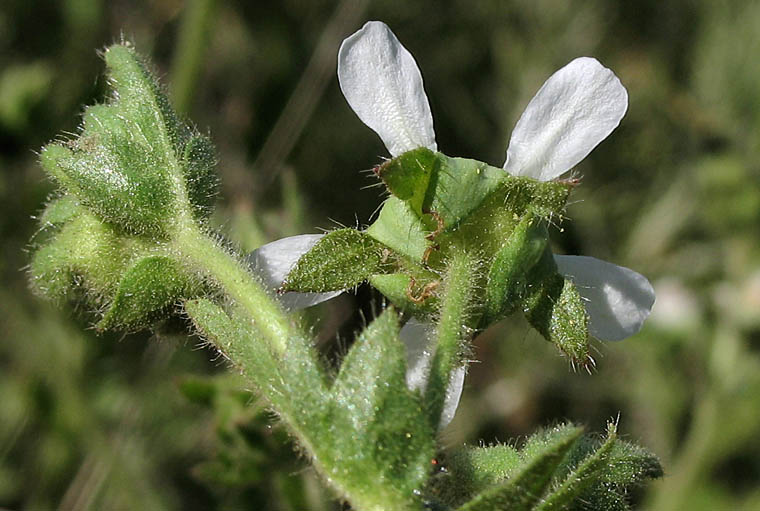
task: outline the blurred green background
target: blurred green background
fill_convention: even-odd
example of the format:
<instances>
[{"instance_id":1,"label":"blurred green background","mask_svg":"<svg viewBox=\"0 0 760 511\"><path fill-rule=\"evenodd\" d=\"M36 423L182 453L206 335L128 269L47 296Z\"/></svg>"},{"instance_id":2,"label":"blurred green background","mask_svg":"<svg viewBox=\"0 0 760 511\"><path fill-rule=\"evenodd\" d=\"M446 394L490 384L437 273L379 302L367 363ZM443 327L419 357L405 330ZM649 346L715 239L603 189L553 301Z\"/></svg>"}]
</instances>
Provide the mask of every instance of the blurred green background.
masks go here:
<instances>
[{"instance_id":1,"label":"blurred green background","mask_svg":"<svg viewBox=\"0 0 760 511\"><path fill-rule=\"evenodd\" d=\"M223 188L215 224L245 251L282 236L368 222L382 198L366 171L387 154L379 139L354 116L342 97L334 74L338 43L369 19L385 20L418 61L432 107L439 146L444 153L502 164L511 128L538 87L555 70L579 55L595 56L617 73L630 95L630 109L619 128L576 169L584 181L573 194L568 221L555 233L557 251L594 256L633 268L651 279L658 294L654 312L642 333L619 344L596 343L597 373L574 374L566 361L519 317L494 327L478 338L460 412L443 436L446 445L518 439L542 425L568 419L602 432L606 420L619 414L622 433L660 455L667 476L632 496L641 510L760 510L760 123L760 3L753 0L643 0L628 2L547 0L469 1L344 0L190 1L3 0L0 13L0 509L185 509L338 510L261 401L177 320L158 326L155 332L97 336L87 327L89 310L57 310L28 293L25 271L37 226L35 219L53 187L40 170L35 152L48 141L76 132L82 105L102 100L106 91L97 49L122 39L133 41L140 52L152 57L179 110L212 135L218 149ZM367 288L306 312L320 331L326 358L332 361L381 300Z\"/></svg>"}]
</instances>

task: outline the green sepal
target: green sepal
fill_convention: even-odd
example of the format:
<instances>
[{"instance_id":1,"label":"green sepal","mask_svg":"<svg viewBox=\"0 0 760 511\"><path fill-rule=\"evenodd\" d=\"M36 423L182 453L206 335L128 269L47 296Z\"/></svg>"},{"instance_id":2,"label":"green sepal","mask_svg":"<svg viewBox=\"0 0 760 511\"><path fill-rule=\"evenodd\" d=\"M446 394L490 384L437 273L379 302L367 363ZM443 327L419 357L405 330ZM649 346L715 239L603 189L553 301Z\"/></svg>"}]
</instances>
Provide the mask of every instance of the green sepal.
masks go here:
<instances>
[{"instance_id":1,"label":"green sepal","mask_svg":"<svg viewBox=\"0 0 760 511\"><path fill-rule=\"evenodd\" d=\"M404 153L392 159L387 161L375 168L375 172L394 196L408 203L412 210L420 217L429 206L432 198L433 187L429 187L431 177L437 176L441 161L441 155L426 148L418 148Z\"/></svg>"},{"instance_id":2,"label":"green sepal","mask_svg":"<svg viewBox=\"0 0 760 511\"><path fill-rule=\"evenodd\" d=\"M435 291L440 281L438 276L430 272L418 272L414 285L410 285L411 275L402 273L370 275L369 282L400 310L413 315L419 318L423 318L434 314L438 310L439 300ZM420 299L417 301L410 300L410 294ZM426 286L430 290L425 294Z\"/></svg>"},{"instance_id":3,"label":"green sepal","mask_svg":"<svg viewBox=\"0 0 760 511\"><path fill-rule=\"evenodd\" d=\"M527 213L512 232L494 258L489 271L486 287L485 313L482 321L485 326L500 319L513 312L525 296L531 281L532 270L539 261L546 250L548 242L548 234L544 220L532 214Z\"/></svg>"},{"instance_id":4,"label":"green sepal","mask_svg":"<svg viewBox=\"0 0 760 511\"><path fill-rule=\"evenodd\" d=\"M200 286L177 261L165 256L148 256L135 261L124 273L114 297L102 320L95 326L99 330L118 328L136 328L148 326L158 313L177 303L182 299L191 297L200 291Z\"/></svg>"},{"instance_id":5,"label":"green sepal","mask_svg":"<svg viewBox=\"0 0 760 511\"><path fill-rule=\"evenodd\" d=\"M414 212L408 203L395 197L389 197L384 204L377 219L365 232L388 247L416 262L421 262L427 250L433 244L425 237L429 232L428 228L418 215Z\"/></svg>"},{"instance_id":6,"label":"green sepal","mask_svg":"<svg viewBox=\"0 0 760 511\"><path fill-rule=\"evenodd\" d=\"M396 265L397 257L392 250L364 232L349 228L345 228L329 232L324 236L306 253L298 261L286 278L282 287L283 291L310 292L322 292L348 289L365 281L372 275L392 270Z\"/></svg>"},{"instance_id":7,"label":"green sepal","mask_svg":"<svg viewBox=\"0 0 760 511\"><path fill-rule=\"evenodd\" d=\"M432 179L430 184L434 186L429 207L430 211L435 211L440 217L443 223L443 232L456 229L458 225L472 213L477 210L490 195L500 189L508 180L513 179L502 169L495 168L476 160L461 158L451 158L439 153L440 165L436 178Z\"/></svg>"},{"instance_id":8,"label":"green sepal","mask_svg":"<svg viewBox=\"0 0 760 511\"><path fill-rule=\"evenodd\" d=\"M436 230L435 235L456 229L462 221L466 220L494 194L498 194L503 200L499 207L521 216L529 210L544 218L562 216L570 189L570 184L559 182L542 182L529 178L511 176L502 169L493 167L477 160L449 157L441 153L435 153L426 148L418 148L402 154L380 165L375 170L392 195L406 203L413 214L423 219L428 230Z\"/></svg>"},{"instance_id":9,"label":"green sepal","mask_svg":"<svg viewBox=\"0 0 760 511\"><path fill-rule=\"evenodd\" d=\"M554 429L540 437L534 437L521 452L527 460L522 467L511 477L503 483L485 490L463 505L459 507L459 511L501 511L507 509L511 511L528 511L533 509L551 484L553 474L561 464L564 458L582 434L582 428L567 426Z\"/></svg>"},{"instance_id":10,"label":"green sepal","mask_svg":"<svg viewBox=\"0 0 760 511\"><path fill-rule=\"evenodd\" d=\"M473 496L501 483L512 475L524 462L517 449L509 445L503 444L484 447L474 447L465 445L447 452L442 459L437 459L438 463L445 469L434 475L431 481L430 493L437 500L450 505L460 505Z\"/></svg>"},{"instance_id":11,"label":"green sepal","mask_svg":"<svg viewBox=\"0 0 760 511\"><path fill-rule=\"evenodd\" d=\"M35 291L52 300L61 301L73 296L72 292L81 286L96 304L115 291L118 281L128 262L130 255L125 249L124 241L112 227L99 221L88 212L82 211L61 226L54 236L35 252L30 265L31 284Z\"/></svg>"},{"instance_id":12,"label":"green sepal","mask_svg":"<svg viewBox=\"0 0 760 511\"><path fill-rule=\"evenodd\" d=\"M571 362L590 369L589 365L594 363L589 353L588 317L583 300L573 282L558 273L551 251L546 249L539 263L534 266L531 279L534 283L530 292L523 302L523 309L527 320L544 338L554 344L571 359Z\"/></svg>"},{"instance_id":13,"label":"green sepal","mask_svg":"<svg viewBox=\"0 0 760 511\"><path fill-rule=\"evenodd\" d=\"M330 443L319 448L323 453L322 462L328 470L328 476L334 477L352 489L348 493L365 502L374 502L372 509L406 509L418 499L415 493L425 484L434 452L434 433L426 420L420 395L406 387L406 360L405 349L399 338L399 318L392 308L388 308L361 333L343 362L332 388L333 404L329 430L322 441Z\"/></svg>"},{"instance_id":14,"label":"green sepal","mask_svg":"<svg viewBox=\"0 0 760 511\"><path fill-rule=\"evenodd\" d=\"M550 511L564 509L598 481L600 473L606 469L610 452L613 448L617 438L616 427L613 423L608 423L607 439L596 449L575 466L570 473L543 498L540 504L535 507L535 511Z\"/></svg>"},{"instance_id":15,"label":"green sepal","mask_svg":"<svg viewBox=\"0 0 760 511\"><path fill-rule=\"evenodd\" d=\"M85 210L73 195L67 194L53 200L47 204L44 210L40 216L39 221L41 228L50 227L59 227L78 216Z\"/></svg>"},{"instance_id":16,"label":"green sepal","mask_svg":"<svg viewBox=\"0 0 760 511\"><path fill-rule=\"evenodd\" d=\"M208 218L212 212L220 185L219 177L215 170L216 163L216 154L214 146L208 137L198 134L193 134L185 145L182 159L185 170L185 180L188 197L197 217L204 219Z\"/></svg>"},{"instance_id":17,"label":"green sepal","mask_svg":"<svg viewBox=\"0 0 760 511\"><path fill-rule=\"evenodd\" d=\"M206 215L217 186L212 172L214 157L209 142L180 121L171 108L165 95L147 66L131 47L115 44L103 53L109 72L109 83L114 90L114 97L108 104L91 106L85 110L82 132L79 137L65 144L53 143L42 149L41 158L43 168L60 183L62 187L95 213L102 221L110 223L129 233L165 236L180 213L201 212Z\"/></svg>"}]
</instances>

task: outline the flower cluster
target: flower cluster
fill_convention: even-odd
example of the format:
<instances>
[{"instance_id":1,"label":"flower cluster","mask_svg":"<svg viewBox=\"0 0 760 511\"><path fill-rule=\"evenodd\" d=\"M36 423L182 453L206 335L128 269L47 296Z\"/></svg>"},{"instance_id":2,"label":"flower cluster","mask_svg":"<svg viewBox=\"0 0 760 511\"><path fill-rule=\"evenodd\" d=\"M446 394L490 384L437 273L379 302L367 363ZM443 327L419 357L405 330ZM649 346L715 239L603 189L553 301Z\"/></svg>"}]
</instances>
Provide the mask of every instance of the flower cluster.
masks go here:
<instances>
[{"instance_id":1,"label":"flower cluster","mask_svg":"<svg viewBox=\"0 0 760 511\"><path fill-rule=\"evenodd\" d=\"M574 60L550 76L527 106L512 132L503 168L509 175L530 178L542 182L555 180L579 163L618 126L627 109L627 92L614 73L592 58L582 57ZM373 21L346 39L341 46L338 56L338 76L341 89L350 106L364 123L378 134L393 158L421 147L437 151L432 115L419 69L413 57L384 23ZM646 278L632 270L586 256L555 255L554 260L560 273L573 282L584 301L590 334L599 339L612 341L621 340L638 332L654 304L654 291ZM271 287L278 288L299 259L320 239L320 235L303 235L279 240L262 247L251 255L252 265ZM401 330L409 356L408 385L415 389L424 385L426 367L430 364L429 329L424 324L413 320ZM328 293L286 293L282 298L286 307L297 308L312 305L335 296L335 291ZM447 423L456 408L464 376L464 368L454 373L441 423Z\"/></svg>"}]
</instances>

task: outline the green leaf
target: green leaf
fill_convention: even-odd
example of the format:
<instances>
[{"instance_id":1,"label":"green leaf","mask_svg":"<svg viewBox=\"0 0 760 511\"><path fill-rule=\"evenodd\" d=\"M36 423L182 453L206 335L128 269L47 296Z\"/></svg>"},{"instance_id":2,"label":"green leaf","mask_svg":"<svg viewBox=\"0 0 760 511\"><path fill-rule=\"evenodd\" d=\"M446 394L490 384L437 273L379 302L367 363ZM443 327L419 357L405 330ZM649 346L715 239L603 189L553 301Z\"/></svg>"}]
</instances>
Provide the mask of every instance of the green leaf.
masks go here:
<instances>
[{"instance_id":1,"label":"green leaf","mask_svg":"<svg viewBox=\"0 0 760 511\"><path fill-rule=\"evenodd\" d=\"M500 511L504 510L517 511L529 511L538 503L550 484L555 471L560 465L563 459L583 433L581 428L569 426L564 426L545 432L538 436L534 436L523 450L523 455L527 458L525 464L510 478L500 485L487 489L459 508L460 511Z\"/></svg>"},{"instance_id":2,"label":"green leaf","mask_svg":"<svg viewBox=\"0 0 760 511\"><path fill-rule=\"evenodd\" d=\"M43 167L71 194L103 220L131 233L141 234L166 235L176 218L207 211L216 189L216 181L212 171L214 159L210 143L179 120L147 65L129 46L116 45L106 49L105 58L109 71L109 82L114 90L114 97L108 104L91 106L85 112L82 132L79 137L66 144L50 144L43 149L41 159Z\"/></svg>"},{"instance_id":3,"label":"green leaf","mask_svg":"<svg viewBox=\"0 0 760 511\"><path fill-rule=\"evenodd\" d=\"M602 480L608 483L622 487L639 484L650 479L656 479L663 476L663 469L657 457L641 447L621 440L617 440L610 451L606 469L602 474Z\"/></svg>"},{"instance_id":4,"label":"green leaf","mask_svg":"<svg viewBox=\"0 0 760 511\"><path fill-rule=\"evenodd\" d=\"M626 497L630 488L647 480L662 476L662 469L657 458L642 448L619 440L616 436L617 425L610 422L606 439L602 440L597 437L588 435L578 442L569 456L565 468L558 472L552 491L544 499L537 509L564 509L575 510L598 509L624 511L630 509Z\"/></svg>"},{"instance_id":5,"label":"green leaf","mask_svg":"<svg viewBox=\"0 0 760 511\"><path fill-rule=\"evenodd\" d=\"M127 269L120 282L114 298L103 318L97 325L98 330L110 329L116 327L131 328L147 326L156 314L177 303L180 299L189 298L200 291L200 286L193 280L179 263L169 257L161 256L149 256L138 260Z\"/></svg>"},{"instance_id":6,"label":"green leaf","mask_svg":"<svg viewBox=\"0 0 760 511\"><path fill-rule=\"evenodd\" d=\"M316 243L312 249L301 257L286 278L283 289L287 291L310 292L321 292L346 289L358 285L374 274L382 273L394 267L397 257L392 250L364 232L349 228L329 232Z\"/></svg>"},{"instance_id":7,"label":"green leaf","mask_svg":"<svg viewBox=\"0 0 760 511\"><path fill-rule=\"evenodd\" d=\"M424 416L421 397L406 387L406 359L404 347L398 337L399 328L398 317L391 308L372 322L362 333L344 360L332 389L334 404L323 439L324 445L318 446L328 477L335 478L350 490L346 492L358 500L353 503L359 507L362 501L368 509L406 509L418 499L416 495L425 483L434 451L434 434Z\"/></svg>"},{"instance_id":8,"label":"green leaf","mask_svg":"<svg viewBox=\"0 0 760 511\"><path fill-rule=\"evenodd\" d=\"M216 161L215 149L209 138L195 133L190 138L184 148L182 161L185 168L185 179L188 196L196 214L200 218L208 218L212 212L220 184L218 175L215 171Z\"/></svg>"}]
</instances>

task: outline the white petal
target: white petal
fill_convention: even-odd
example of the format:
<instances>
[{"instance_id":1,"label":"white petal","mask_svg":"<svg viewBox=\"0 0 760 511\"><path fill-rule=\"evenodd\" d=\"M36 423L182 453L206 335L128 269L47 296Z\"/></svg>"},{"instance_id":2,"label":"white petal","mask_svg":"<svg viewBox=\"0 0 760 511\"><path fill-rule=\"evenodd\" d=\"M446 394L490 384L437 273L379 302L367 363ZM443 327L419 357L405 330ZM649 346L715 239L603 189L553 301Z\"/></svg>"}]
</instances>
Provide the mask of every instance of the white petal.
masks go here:
<instances>
[{"instance_id":1,"label":"white petal","mask_svg":"<svg viewBox=\"0 0 760 511\"><path fill-rule=\"evenodd\" d=\"M424 392L428 380L430 366L433 355L430 344L432 339L433 325L429 323L423 323L413 318L400 330L400 337L406 346L407 358L407 368L406 381L409 389ZM442 429L447 426L454 416L459 403L462 392L466 370L466 366L459 366L453 373L446 391L446 395L438 429Z\"/></svg>"},{"instance_id":2,"label":"white petal","mask_svg":"<svg viewBox=\"0 0 760 511\"><path fill-rule=\"evenodd\" d=\"M646 278L633 270L591 257L581 256L566 256L554 255L560 273L573 281L584 300L590 321L589 330L593 336L603 340L614 341L621 340L638 332L649 315L655 300L654 290Z\"/></svg>"},{"instance_id":3,"label":"white petal","mask_svg":"<svg viewBox=\"0 0 760 511\"><path fill-rule=\"evenodd\" d=\"M541 181L548 181L557 177L574 167L617 127L627 109L628 100L626 90L614 73L592 58L582 57L574 60L553 74L544 84L530 102L513 130L504 167L511 175L531 177Z\"/></svg>"},{"instance_id":4,"label":"white petal","mask_svg":"<svg viewBox=\"0 0 760 511\"><path fill-rule=\"evenodd\" d=\"M381 22L371 21L343 41L338 54L338 76L341 89L348 103L362 121L380 136L392 156L397 156L407 151L421 147L437 150L431 113L420 72L414 58L401 44L388 26Z\"/></svg>"},{"instance_id":5,"label":"white petal","mask_svg":"<svg viewBox=\"0 0 760 511\"><path fill-rule=\"evenodd\" d=\"M432 335L433 325L429 323L424 323L412 318L403 326L400 332L400 338L405 345L407 357L407 368L406 379L407 385L410 390L415 390L424 391L427 384L429 367L432 357L432 353L429 349Z\"/></svg>"},{"instance_id":6,"label":"white petal","mask_svg":"<svg viewBox=\"0 0 760 511\"><path fill-rule=\"evenodd\" d=\"M249 264L253 271L261 277L263 283L272 291L279 289L286 277L302 255L312 248L321 238L322 234L308 234L284 238L264 245L253 251L248 257ZM276 296L287 310L294 310L308 307L322 302L339 295L342 291L334 291L325 293L301 293L291 292Z\"/></svg>"}]
</instances>

